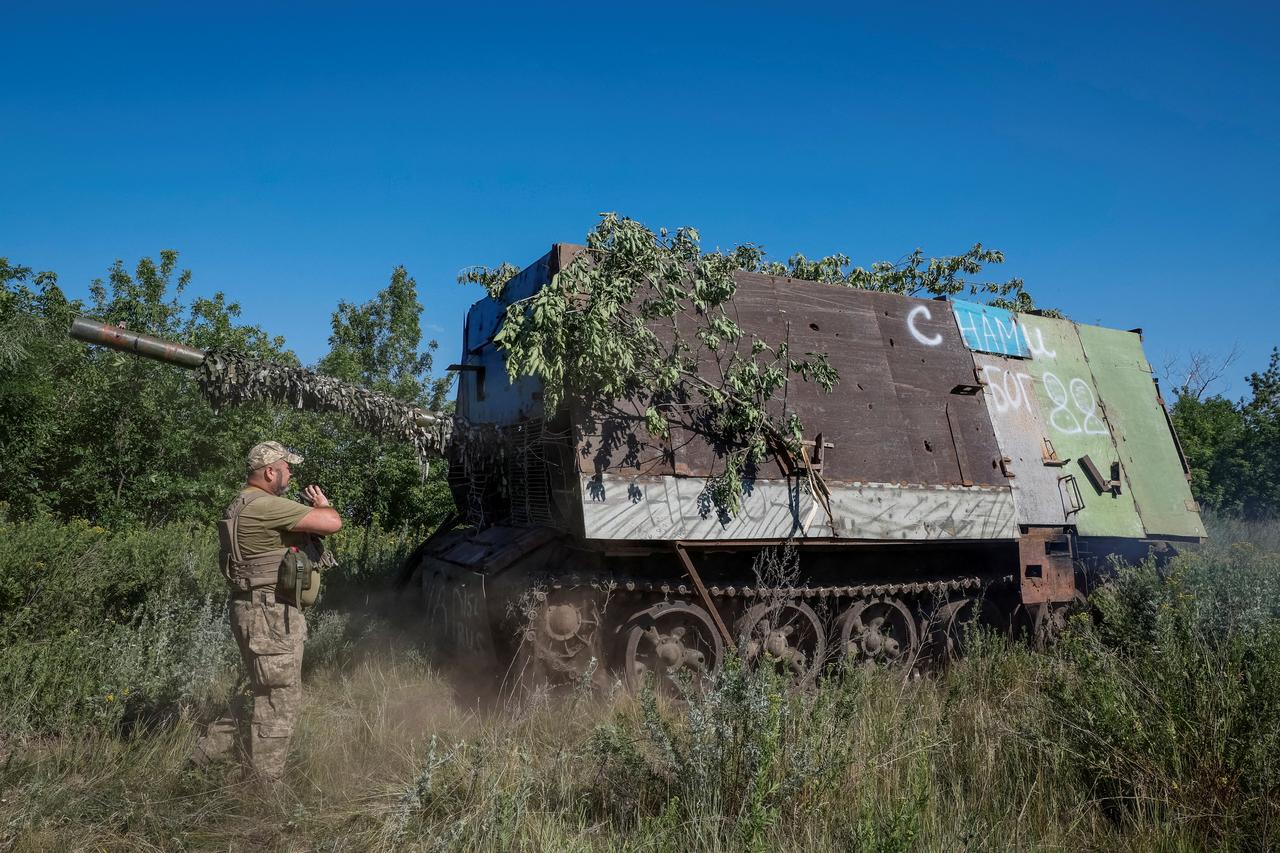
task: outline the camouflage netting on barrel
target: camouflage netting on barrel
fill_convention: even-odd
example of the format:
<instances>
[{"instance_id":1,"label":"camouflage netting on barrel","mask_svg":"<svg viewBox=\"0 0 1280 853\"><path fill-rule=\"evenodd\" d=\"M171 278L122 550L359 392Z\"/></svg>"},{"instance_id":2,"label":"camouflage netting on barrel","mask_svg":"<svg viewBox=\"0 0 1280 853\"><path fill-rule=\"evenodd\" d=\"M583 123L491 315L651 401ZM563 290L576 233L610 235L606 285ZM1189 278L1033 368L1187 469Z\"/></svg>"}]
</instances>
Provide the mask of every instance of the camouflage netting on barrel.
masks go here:
<instances>
[{"instance_id":1,"label":"camouflage netting on barrel","mask_svg":"<svg viewBox=\"0 0 1280 853\"><path fill-rule=\"evenodd\" d=\"M228 405L254 401L267 401L294 406L301 410L339 413L351 419L358 427L376 435L409 441L424 467L431 458L442 456L450 440L454 419L451 415L430 412L385 394L368 390L304 368L261 362L236 352L210 350L199 370L199 386L216 411Z\"/></svg>"}]
</instances>

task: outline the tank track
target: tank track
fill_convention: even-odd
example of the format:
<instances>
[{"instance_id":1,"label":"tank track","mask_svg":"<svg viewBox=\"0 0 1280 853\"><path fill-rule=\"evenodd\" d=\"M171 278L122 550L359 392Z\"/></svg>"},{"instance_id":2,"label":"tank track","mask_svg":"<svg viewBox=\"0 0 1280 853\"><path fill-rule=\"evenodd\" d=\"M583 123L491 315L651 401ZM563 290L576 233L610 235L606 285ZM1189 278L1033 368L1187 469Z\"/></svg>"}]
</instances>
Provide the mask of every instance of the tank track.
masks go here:
<instances>
[{"instance_id":1,"label":"tank track","mask_svg":"<svg viewBox=\"0 0 1280 853\"><path fill-rule=\"evenodd\" d=\"M773 587L744 585L709 585L706 590L714 598L775 598L791 599L861 598L869 596L941 594L983 589L984 579L975 575L944 580L854 585ZM586 586L604 592L649 593L688 596L697 595L692 584L664 581L589 577L571 575L563 577L548 576L544 585L549 590L573 589ZM547 597L546 589L535 591L535 599L542 600ZM995 580L1012 582L1011 576Z\"/></svg>"},{"instance_id":2,"label":"tank track","mask_svg":"<svg viewBox=\"0 0 1280 853\"><path fill-rule=\"evenodd\" d=\"M561 575L545 575L534 589L523 636L526 662L534 662L539 682L581 683L584 678L607 684L611 669L635 688L652 678L675 691L676 672L702 673L722 665L731 647L748 663L768 659L788 669L797 681L812 680L832 662L847 655L859 660L916 665L929 657L936 659L958 653L959 626L970 618L986 618L985 588L1012 582L1012 577L967 575L935 579L856 584L779 586L713 583L706 586L716 614L708 612L692 581L575 572ZM722 636L714 616L722 618L731 636Z\"/></svg>"}]
</instances>

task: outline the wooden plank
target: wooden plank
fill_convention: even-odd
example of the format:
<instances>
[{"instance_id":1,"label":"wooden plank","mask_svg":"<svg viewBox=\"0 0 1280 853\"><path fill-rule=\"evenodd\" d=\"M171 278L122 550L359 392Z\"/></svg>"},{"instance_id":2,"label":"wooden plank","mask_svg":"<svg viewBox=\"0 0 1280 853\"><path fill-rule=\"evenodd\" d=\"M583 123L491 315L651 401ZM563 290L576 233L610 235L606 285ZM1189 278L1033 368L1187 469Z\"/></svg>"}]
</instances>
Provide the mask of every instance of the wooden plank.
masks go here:
<instances>
[{"instance_id":1,"label":"wooden plank","mask_svg":"<svg viewBox=\"0 0 1280 853\"><path fill-rule=\"evenodd\" d=\"M676 542L675 549L682 564L693 583L697 592L705 607L711 616L727 648L731 653L736 651L736 644L731 634L725 624L714 601L710 595L686 550L682 543Z\"/></svg>"}]
</instances>

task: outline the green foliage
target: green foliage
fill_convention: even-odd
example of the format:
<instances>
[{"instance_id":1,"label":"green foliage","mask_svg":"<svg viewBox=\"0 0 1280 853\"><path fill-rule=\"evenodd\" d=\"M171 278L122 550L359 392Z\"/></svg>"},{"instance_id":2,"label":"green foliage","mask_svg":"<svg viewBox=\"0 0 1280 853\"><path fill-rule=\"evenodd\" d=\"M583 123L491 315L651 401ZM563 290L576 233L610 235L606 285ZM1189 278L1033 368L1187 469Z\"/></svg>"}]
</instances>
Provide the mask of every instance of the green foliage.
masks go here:
<instances>
[{"instance_id":1,"label":"green foliage","mask_svg":"<svg viewBox=\"0 0 1280 853\"><path fill-rule=\"evenodd\" d=\"M1216 396L1202 400L1189 394L1181 394L1172 407L1171 414L1190 469L1192 493L1204 507L1219 510L1240 509L1236 494L1243 461L1238 455L1243 445L1243 419L1236 405L1224 397Z\"/></svg>"},{"instance_id":2,"label":"green foliage","mask_svg":"<svg viewBox=\"0 0 1280 853\"><path fill-rule=\"evenodd\" d=\"M740 328L727 309L736 290L734 271L741 266L741 253L702 252L696 230L687 228L655 234L636 222L607 213L587 239L587 251L533 296L510 305L495 341L505 352L510 376L532 375L543 379L546 405L552 410L570 395L596 411L634 404L643 415L642 423L659 436L675 424L709 435L729 449L724 473L708 486L713 502L724 513L739 510L743 471L773 453L798 459L801 425L793 418L772 413L767 405L795 374L830 391L838 379L823 353L793 354L785 342L769 342ZM719 379L712 382L704 364L715 364Z\"/></svg>"},{"instance_id":3,"label":"green foliage","mask_svg":"<svg viewBox=\"0 0 1280 853\"><path fill-rule=\"evenodd\" d=\"M704 435L723 452L724 468L709 481L705 498L723 515L738 512L746 476L768 456L783 456L793 469L802 469L803 424L776 404L791 380L812 381L829 393L840 379L823 352L793 353L785 341L769 341L740 327L734 319L735 271L746 270L903 294L977 294L1019 311L1034 307L1019 278L1003 283L968 281L987 264L1003 263L1003 254L977 245L961 256L926 259L918 249L901 262L849 269L849 258L837 254L813 262L797 254L786 265L766 260L763 250L749 243L727 252L703 252L696 229L652 232L639 223L609 213L587 237L587 249L532 297L511 303L494 341L505 351L510 377L539 376L550 409L570 397L599 414L628 417L655 436L666 436L674 425Z\"/></svg>"},{"instance_id":4,"label":"green foliage","mask_svg":"<svg viewBox=\"0 0 1280 853\"><path fill-rule=\"evenodd\" d=\"M351 429L340 415L322 415L297 419L295 445L306 452L305 474L321 484L341 511L357 526L426 532L453 508L443 466L436 466L426 478L411 447L401 442L392 442ZM319 372L375 390L432 411L445 409L451 378L432 379L434 340L423 349L416 281L401 267L395 268L387 287L360 306L342 301L333 315L330 351L317 365Z\"/></svg>"},{"instance_id":5,"label":"green foliage","mask_svg":"<svg viewBox=\"0 0 1280 853\"><path fill-rule=\"evenodd\" d=\"M1219 395L1202 399L1185 387L1179 389L1171 414L1190 467L1192 490L1197 500L1210 509L1257 519L1280 515L1280 348L1272 352L1267 370L1248 376L1252 397L1235 403Z\"/></svg>"},{"instance_id":6,"label":"green foliage","mask_svg":"<svg viewBox=\"0 0 1280 853\"><path fill-rule=\"evenodd\" d=\"M89 305L67 300L50 272L33 276L26 269L0 264L0 325L19 341L0 365L0 499L9 503L13 512L25 515L47 510L67 518L92 518L111 526L134 520L154 525L172 519L211 518L236 486L245 449L272 428L271 412L262 407L249 407L214 417L186 372L104 349L92 349L66 336L72 316L83 312L128 328L202 347L225 346L266 358L292 360L281 339L271 339L259 327L238 324L239 307L220 294L183 305L178 301L191 276L176 269L177 253L162 252L159 263L144 258L131 274L117 261L106 279L93 282Z\"/></svg>"},{"instance_id":7,"label":"green foliage","mask_svg":"<svg viewBox=\"0 0 1280 853\"><path fill-rule=\"evenodd\" d=\"M78 519L67 524L45 515L28 520L13 519L0 507L0 736L91 730L110 733L123 725L171 718L182 709L217 708L237 678L239 656L227 620L225 583L217 567L217 535L211 526L175 522L151 529L127 527L114 532ZM366 611L371 591L385 591L416 539L375 531L370 538L359 530L337 535L332 541L340 568L326 575L320 606L308 613L307 668L345 664L356 642L368 629L368 617L357 617L341 609L342 601L355 598Z\"/></svg>"},{"instance_id":8,"label":"green foliage","mask_svg":"<svg viewBox=\"0 0 1280 853\"><path fill-rule=\"evenodd\" d=\"M105 279L93 282L89 304L66 299L53 276L0 261L0 471L0 497L16 516L31 517L48 511L64 518L91 518L113 528L188 519L212 524L244 478L243 457L249 446L270 437L300 450L308 459L300 478L323 485L341 511L364 527L379 525L422 533L453 506L442 470L425 479L410 448L374 440L337 415L320 417L256 403L213 412L187 371L73 341L66 335L72 316L82 313L141 332L206 349L233 350L261 360L297 365L281 339L240 321L240 306L221 295L182 301L192 274L178 269L176 252L164 251L157 261L144 257L131 273L116 261ZM334 314L330 350L320 370L430 408L441 409L449 381L431 379L433 341L422 347L416 284L403 268L396 268L387 287L362 306L342 302Z\"/></svg>"},{"instance_id":9,"label":"green foliage","mask_svg":"<svg viewBox=\"0 0 1280 853\"><path fill-rule=\"evenodd\" d=\"M459 274L457 279L459 284L468 285L477 284L483 287L490 298L497 300L501 298L504 288L508 281L520 273L520 268L504 261L495 267L475 266L466 269Z\"/></svg>"},{"instance_id":10,"label":"green foliage","mask_svg":"<svg viewBox=\"0 0 1280 853\"><path fill-rule=\"evenodd\" d=\"M420 351L422 338L419 319L423 309L417 297L416 282L401 265L393 271L388 286L361 306L341 301L333 315L329 353L320 361L319 368L323 373L433 409L440 407L450 384L448 378L432 382L430 375L436 342L429 341L425 351Z\"/></svg>"},{"instance_id":11,"label":"green foliage","mask_svg":"<svg viewBox=\"0 0 1280 853\"><path fill-rule=\"evenodd\" d=\"M842 253L811 260L800 254L793 255L786 263L765 261L762 253L740 252L739 259L747 269L777 276L786 276L856 288L914 296L947 296L968 295L991 300L990 304L1013 311L1026 312L1036 307L1021 278L1013 278L1005 282L972 281L963 277L980 273L986 265L1001 264L1006 260L1003 252L984 248L980 243L961 255L925 259L923 251L918 248L898 262L875 262L868 268L850 267L851 259ZM1044 311L1051 316L1061 316L1055 311Z\"/></svg>"},{"instance_id":12,"label":"green foliage","mask_svg":"<svg viewBox=\"0 0 1280 853\"><path fill-rule=\"evenodd\" d=\"M1100 620L1096 628L1080 616L1060 650L1063 666L1056 668L1048 689L1054 725L1044 733L1067 749L1079 781L1091 795L1134 813L1191 825L1215 847L1242 847L1266 833L1280 805L1280 555L1239 544L1185 555L1161 573L1151 562L1121 572L1119 579L1093 596Z\"/></svg>"},{"instance_id":13,"label":"green foliage","mask_svg":"<svg viewBox=\"0 0 1280 853\"><path fill-rule=\"evenodd\" d=\"M81 521L64 524L47 517L19 523L0 513L0 642L0 730L12 733L114 729L122 723L152 718L180 703L199 704L225 689L239 657L225 617L225 583L216 570L216 536L209 529L180 524L115 534Z\"/></svg>"},{"instance_id":14,"label":"green foliage","mask_svg":"<svg viewBox=\"0 0 1280 853\"><path fill-rule=\"evenodd\" d=\"M213 578L209 533L177 527L114 534L45 520L0 528L15 557L0 565L5 580L0 655L5 721L0 737L0 847L63 850L90 836L109 846L233 847L251 835L260 846L377 849L770 850L1273 849L1280 824L1280 556L1260 545L1280 542L1275 527L1211 519L1219 544L1182 554L1162 572L1149 564L1128 570L1097 598L1100 622L1077 618L1066 640L1045 654L987 633L966 644L969 656L919 681L887 668L836 671L810 690L790 690L773 669L730 665L705 688L670 704L649 693L581 694L478 714L464 679L448 685L422 666L409 637L387 654L388 634L368 634L354 612L333 608L329 595L312 614L308 697L280 806L235 783L235 767L196 771L183 765L195 734L188 720L171 713L234 681L234 663L212 664L229 644L219 610L201 616L202 591ZM369 548L381 567L355 567L344 545L340 556L353 592L393 568L404 541L383 535ZM174 719L122 738L115 732L138 717L115 707L125 689L168 699L139 719ZM62 732L15 727L38 706ZM163 602L147 605L169 572L182 579ZM160 538L177 545L178 560L154 557ZM48 656L40 670L14 665L36 660L33 648ZM1244 534L1251 542L1229 546L1225 532ZM186 569L186 553L203 554ZM35 565L52 553L57 565ZM195 675L185 686L173 674Z\"/></svg>"}]
</instances>

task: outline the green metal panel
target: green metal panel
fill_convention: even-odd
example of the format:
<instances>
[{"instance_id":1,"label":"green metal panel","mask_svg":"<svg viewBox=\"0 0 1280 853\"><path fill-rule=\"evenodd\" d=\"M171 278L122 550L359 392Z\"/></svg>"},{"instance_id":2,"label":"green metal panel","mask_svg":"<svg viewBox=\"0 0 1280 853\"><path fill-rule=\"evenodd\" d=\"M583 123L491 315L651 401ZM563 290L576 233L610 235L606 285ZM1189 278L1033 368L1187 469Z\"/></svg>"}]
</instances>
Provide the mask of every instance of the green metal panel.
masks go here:
<instances>
[{"instance_id":1,"label":"green metal panel","mask_svg":"<svg viewBox=\"0 0 1280 853\"><path fill-rule=\"evenodd\" d=\"M1093 486L1081 460L1086 456L1102 471L1109 473L1112 463L1120 460L1111 432L1104 407L1075 325L1069 321L1021 314L1019 318L1032 358L1027 366L1033 379L1045 431L1059 458L1069 461L1059 468L1062 477L1073 477L1084 507L1068 515L1082 536L1140 538L1145 533L1130 488L1123 483L1119 495L1107 490L1100 492Z\"/></svg>"},{"instance_id":2,"label":"green metal panel","mask_svg":"<svg viewBox=\"0 0 1280 853\"><path fill-rule=\"evenodd\" d=\"M1205 537L1205 531L1190 491L1188 482L1152 377L1152 371L1144 355L1140 334L1091 326L1078 326L1078 332L1116 441L1122 464L1147 534L1154 536Z\"/></svg>"}]
</instances>

